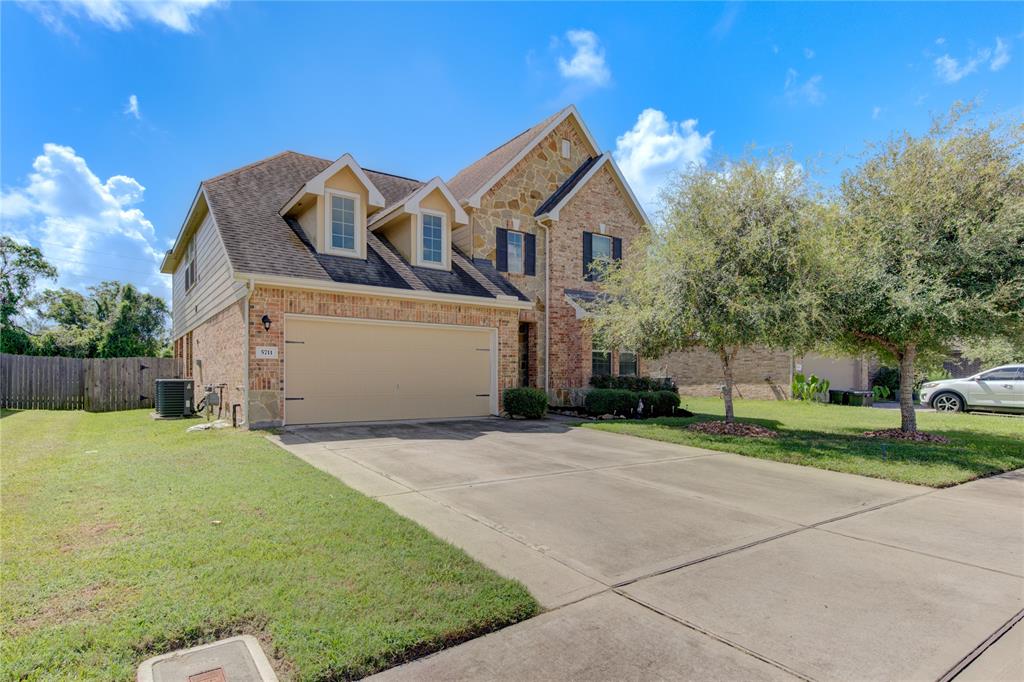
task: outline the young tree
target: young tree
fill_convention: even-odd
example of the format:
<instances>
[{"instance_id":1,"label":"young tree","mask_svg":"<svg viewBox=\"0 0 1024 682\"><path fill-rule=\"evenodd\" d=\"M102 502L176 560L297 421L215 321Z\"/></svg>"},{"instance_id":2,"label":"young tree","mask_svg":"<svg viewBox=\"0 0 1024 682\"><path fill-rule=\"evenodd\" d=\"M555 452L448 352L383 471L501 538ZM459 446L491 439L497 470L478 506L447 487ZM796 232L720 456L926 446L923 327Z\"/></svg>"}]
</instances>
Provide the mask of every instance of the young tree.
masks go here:
<instances>
[{"instance_id":1,"label":"young tree","mask_svg":"<svg viewBox=\"0 0 1024 682\"><path fill-rule=\"evenodd\" d=\"M30 304L31 293L37 280L55 278L57 274L56 269L45 260L41 251L37 248L19 243L7 235L0 235L0 350L11 353L24 353L31 349L31 336L14 321Z\"/></svg>"},{"instance_id":2,"label":"young tree","mask_svg":"<svg viewBox=\"0 0 1024 682\"><path fill-rule=\"evenodd\" d=\"M735 359L741 347L753 345L790 348L807 346L816 313L813 235L817 209L803 168L787 158L771 155L764 158L748 157L735 162L723 162L712 168L698 168L674 178L663 192L663 226L633 250L620 266L609 268L602 276L604 294L595 305L594 331L619 346L634 348L648 358L701 345L719 356L722 368L726 422L734 423L733 392Z\"/></svg>"},{"instance_id":3,"label":"young tree","mask_svg":"<svg viewBox=\"0 0 1024 682\"><path fill-rule=\"evenodd\" d=\"M946 354L955 341L1000 337L1021 339L1024 326L1024 167L1021 163L1024 129L1019 123L1011 127L995 125L980 126L966 118L967 109L955 106L948 117L937 121L926 135L915 137L905 133L868 149L861 164L843 176L839 198L839 255L830 266L834 277L826 297L828 322L824 327L838 346L854 353L870 352L899 364L900 372L901 431L912 434L917 428L912 395L915 361Z\"/></svg>"}]
</instances>

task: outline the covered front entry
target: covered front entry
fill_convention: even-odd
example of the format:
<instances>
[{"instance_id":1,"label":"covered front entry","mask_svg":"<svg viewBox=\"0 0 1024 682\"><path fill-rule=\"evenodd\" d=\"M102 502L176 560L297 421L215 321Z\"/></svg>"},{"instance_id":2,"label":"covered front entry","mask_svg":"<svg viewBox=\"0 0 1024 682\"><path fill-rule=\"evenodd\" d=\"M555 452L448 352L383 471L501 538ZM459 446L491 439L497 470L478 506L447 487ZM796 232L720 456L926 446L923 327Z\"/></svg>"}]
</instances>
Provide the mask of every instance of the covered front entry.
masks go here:
<instances>
[{"instance_id":1,"label":"covered front entry","mask_svg":"<svg viewBox=\"0 0 1024 682\"><path fill-rule=\"evenodd\" d=\"M481 416L497 413L497 337L495 329L441 325L288 315L285 330L285 423L294 424Z\"/></svg>"}]
</instances>

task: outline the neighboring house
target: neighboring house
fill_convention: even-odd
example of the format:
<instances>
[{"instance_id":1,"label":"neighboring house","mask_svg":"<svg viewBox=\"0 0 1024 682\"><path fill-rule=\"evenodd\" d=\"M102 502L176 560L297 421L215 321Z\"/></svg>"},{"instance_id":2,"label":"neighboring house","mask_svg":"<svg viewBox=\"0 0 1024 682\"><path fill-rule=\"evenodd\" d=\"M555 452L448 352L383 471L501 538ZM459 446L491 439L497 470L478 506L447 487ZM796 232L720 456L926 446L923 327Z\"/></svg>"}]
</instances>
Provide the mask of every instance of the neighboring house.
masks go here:
<instances>
[{"instance_id":1,"label":"neighboring house","mask_svg":"<svg viewBox=\"0 0 1024 682\"><path fill-rule=\"evenodd\" d=\"M596 372L631 374L643 372L642 360L624 349L593 348L581 305L597 291L588 269L594 259L621 258L649 222L609 153L602 153L574 107L568 107L493 150L445 182L438 178L424 182L362 168L348 153L332 161L288 151L202 182L173 248L166 254L161 270L173 274L173 346L198 384L225 384L225 403L241 405L250 426L485 415L499 412L502 389L526 384L547 389L554 402L564 402Z\"/></svg>"}]
</instances>

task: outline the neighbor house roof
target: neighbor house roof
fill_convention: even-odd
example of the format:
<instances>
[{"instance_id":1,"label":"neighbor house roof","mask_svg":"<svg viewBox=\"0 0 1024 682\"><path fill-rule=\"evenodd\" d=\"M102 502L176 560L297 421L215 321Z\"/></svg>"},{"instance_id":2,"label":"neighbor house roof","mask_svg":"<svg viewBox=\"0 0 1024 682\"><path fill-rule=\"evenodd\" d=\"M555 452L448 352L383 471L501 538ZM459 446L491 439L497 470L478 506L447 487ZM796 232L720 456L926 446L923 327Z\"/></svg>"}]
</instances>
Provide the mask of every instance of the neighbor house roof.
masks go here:
<instances>
[{"instance_id":1,"label":"neighbor house roof","mask_svg":"<svg viewBox=\"0 0 1024 682\"><path fill-rule=\"evenodd\" d=\"M318 253L295 221L281 216L279 211L299 188L331 165L332 161L288 151L203 182L200 190L206 197L234 271L248 275L263 275L403 289L420 288L415 279L432 292L491 298L497 297L479 282L480 277L492 281L503 296L511 296L524 301L528 299L499 275L470 261L463 267L453 261L451 273L413 267L416 278L410 281L391 263L398 252L381 237L368 241L367 260ZM362 169L383 197L386 206L401 202L424 185L421 181L367 169ZM378 248L385 248L393 253L377 253Z\"/></svg>"}]
</instances>

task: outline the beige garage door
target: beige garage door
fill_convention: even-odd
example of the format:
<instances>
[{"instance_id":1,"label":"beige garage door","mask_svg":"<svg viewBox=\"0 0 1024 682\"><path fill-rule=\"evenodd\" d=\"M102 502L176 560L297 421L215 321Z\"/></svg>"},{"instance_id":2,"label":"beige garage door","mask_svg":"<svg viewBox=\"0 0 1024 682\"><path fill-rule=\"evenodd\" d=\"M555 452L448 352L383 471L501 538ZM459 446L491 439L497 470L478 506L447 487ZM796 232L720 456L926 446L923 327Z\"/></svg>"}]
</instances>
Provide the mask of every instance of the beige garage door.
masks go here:
<instances>
[{"instance_id":1,"label":"beige garage door","mask_svg":"<svg viewBox=\"0 0 1024 682\"><path fill-rule=\"evenodd\" d=\"M487 415L491 411L492 377L492 330L431 326L297 318L287 318L285 333L285 420L289 424L476 416Z\"/></svg>"}]
</instances>

